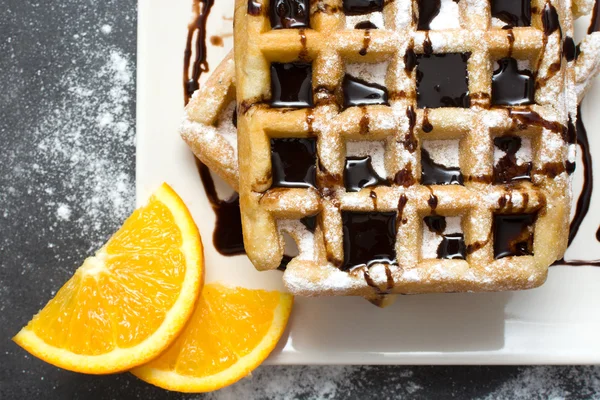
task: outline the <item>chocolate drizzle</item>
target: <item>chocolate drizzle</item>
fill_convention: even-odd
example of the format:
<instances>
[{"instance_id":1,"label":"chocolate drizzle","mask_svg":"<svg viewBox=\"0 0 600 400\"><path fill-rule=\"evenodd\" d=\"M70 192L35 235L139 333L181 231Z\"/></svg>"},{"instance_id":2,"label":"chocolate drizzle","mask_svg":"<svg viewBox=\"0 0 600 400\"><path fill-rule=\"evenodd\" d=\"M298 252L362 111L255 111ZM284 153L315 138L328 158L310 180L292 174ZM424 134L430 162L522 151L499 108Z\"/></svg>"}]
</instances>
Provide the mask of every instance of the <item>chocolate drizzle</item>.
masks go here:
<instances>
[{"instance_id":1,"label":"chocolate drizzle","mask_svg":"<svg viewBox=\"0 0 600 400\"><path fill-rule=\"evenodd\" d=\"M542 21L544 29L544 33L547 37L556 31L561 29L557 10L551 3L547 2L543 10L542 15Z\"/></svg>"},{"instance_id":2,"label":"chocolate drizzle","mask_svg":"<svg viewBox=\"0 0 600 400\"><path fill-rule=\"evenodd\" d=\"M305 28L309 28L309 17L310 5L308 0L270 0L270 20L272 29L284 29Z\"/></svg>"},{"instance_id":3,"label":"chocolate drizzle","mask_svg":"<svg viewBox=\"0 0 600 400\"><path fill-rule=\"evenodd\" d=\"M213 242L216 250L223 255L230 256L245 254L242 231L239 197L236 192L228 199L222 200L218 197L213 179L208 168L197 159L197 167L208 199L216 216L216 220L215 229L213 233Z\"/></svg>"},{"instance_id":4,"label":"chocolate drizzle","mask_svg":"<svg viewBox=\"0 0 600 400\"><path fill-rule=\"evenodd\" d=\"M463 178L459 168L455 167L449 167L435 163L426 149L422 147L421 154L421 165L422 167L421 184L426 185L445 185L452 184L463 185Z\"/></svg>"},{"instance_id":5,"label":"chocolate drizzle","mask_svg":"<svg viewBox=\"0 0 600 400\"><path fill-rule=\"evenodd\" d=\"M378 105L389 105L388 98L388 92L385 87L377 84L368 82L358 78L346 74L343 80L342 88L344 99L344 108L357 106Z\"/></svg>"},{"instance_id":6,"label":"chocolate drizzle","mask_svg":"<svg viewBox=\"0 0 600 400\"><path fill-rule=\"evenodd\" d=\"M470 104L468 85L467 62L471 53L445 53L443 54L421 54L417 56L417 103L419 108L429 108L452 107L468 108Z\"/></svg>"},{"instance_id":7,"label":"chocolate drizzle","mask_svg":"<svg viewBox=\"0 0 600 400\"><path fill-rule=\"evenodd\" d=\"M491 0L491 8L492 16L508 24L507 27L525 27L531 25L531 0L513 0L509 1L505 0Z\"/></svg>"},{"instance_id":8,"label":"chocolate drizzle","mask_svg":"<svg viewBox=\"0 0 600 400\"><path fill-rule=\"evenodd\" d=\"M271 63L271 84L272 94L271 107L279 108L290 107L313 107L312 78L312 65L308 63Z\"/></svg>"},{"instance_id":9,"label":"chocolate drizzle","mask_svg":"<svg viewBox=\"0 0 600 400\"><path fill-rule=\"evenodd\" d=\"M379 11L383 11L384 0L343 0L343 10L346 15L361 15Z\"/></svg>"},{"instance_id":10,"label":"chocolate drizzle","mask_svg":"<svg viewBox=\"0 0 600 400\"><path fill-rule=\"evenodd\" d=\"M568 61L566 62L570 62L576 59L577 53L577 49L574 41L572 37L567 36L564 40L563 43L563 47L562 52L563 56Z\"/></svg>"},{"instance_id":11,"label":"chocolate drizzle","mask_svg":"<svg viewBox=\"0 0 600 400\"><path fill-rule=\"evenodd\" d=\"M358 212L342 211L344 254L344 261L340 268L346 271L357 267L366 265L368 267L375 263L379 263L390 264L395 263L396 255L395 249L396 233L396 212Z\"/></svg>"},{"instance_id":12,"label":"chocolate drizzle","mask_svg":"<svg viewBox=\"0 0 600 400\"><path fill-rule=\"evenodd\" d=\"M590 25L588 29L588 34L592 34L592 33L600 31L600 1L596 0L594 5L592 17Z\"/></svg>"},{"instance_id":13,"label":"chocolate drizzle","mask_svg":"<svg viewBox=\"0 0 600 400\"><path fill-rule=\"evenodd\" d=\"M184 71L183 78L185 104L187 104L195 91L199 89L199 81L202 73L210 70L206 59L207 55L206 40L206 25L207 19L215 0L194 0L193 5L193 10L195 17L194 21L188 25L188 31L184 56ZM197 31L197 38L195 42L195 57L191 74L190 73L190 66L192 53L193 39Z\"/></svg>"},{"instance_id":14,"label":"chocolate drizzle","mask_svg":"<svg viewBox=\"0 0 600 400\"><path fill-rule=\"evenodd\" d=\"M367 54L369 46L370 46L371 38L370 30L368 29L364 30L363 46L359 52L359 53L361 56L365 56Z\"/></svg>"},{"instance_id":15,"label":"chocolate drizzle","mask_svg":"<svg viewBox=\"0 0 600 400\"><path fill-rule=\"evenodd\" d=\"M493 221L494 239L494 258L498 259L506 257L515 256L533 255L533 225L537 218L537 214L509 214L511 215L496 214Z\"/></svg>"},{"instance_id":16,"label":"chocolate drizzle","mask_svg":"<svg viewBox=\"0 0 600 400\"><path fill-rule=\"evenodd\" d=\"M494 183L498 183L505 184L521 180L530 180L531 178L532 162L526 162L518 165L516 154L521 147L522 143L521 137L513 135L505 135L503 136L494 138L494 145L504 152L505 154L494 166L493 173L494 177L493 178Z\"/></svg>"},{"instance_id":17,"label":"chocolate drizzle","mask_svg":"<svg viewBox=\"0 0 600 400\"><path fill-rule=\"evenodd\" d=\"M414 69L417 64L417 57L415 52L413 46L409 46L409 47L406 51L404 56L405 70L406 73L411 73Z\"/></svg>"},{"instance_id":18,"label":"chocolate drizzle","mask_svg":"<svg viewBox=\"0 0 600 400\"><path fill-rule=\"evenodd\" d=\"M462 260L466 259L466 248L464 240L464 235L461 233L453 233L442 236L442 241L438 247L437 252L437 257L440 259L458 259Z\"/></svg>"},{"instance_id":19,"label":"chocolate drizzle","mask_svg":"<svg viewBox=\"0 0 600 400\"><path fill-rule=\"evenodd\" d=\"M431 30L430 25L431 23L439 13L441 8L441 0L419 0L418 3L419 15L417 27L418 30Z\"/></svg>"},{"instance_id":20,"label":"chocolate drizzle","mask_svg":"<svg viewBox=\"0 0 600 400\"><path fill-rule=\"evenodd\" d=\"M262 5L258 2L255 0L248 0L247 7L247 13L253 16L257 16L261 15L262 11Z\"/></svg>"},{"instance_id":21,"label":"chocolate drizzle","mask_svg":"<svg viewBox=\"0 0 600 400\"><path fill-rule=\"evenodd\" d=\"M346 158L346 166L344 172L344 181L345 187L348 192L357 192L364 188L382 185L388 185L387 180L381 178L373 168L370 155L365 157L350 157Z\"/></svg>"},{"instance_id":22,"label":"chocolate drizzle","mask_svg":"<svg viewBox=\"0 0 600 400\"><path fill-rule=\"evenodd\" d=\"M445 217L436 215L424 217L424 222L430 231L442 237L442 239L437 249L437 259L466 259L466 247L464 241L464 235L461 233L444 234L447 225Z\"/></svg>"},{"instance_id":23,"label":"chocolate drizzle","mask_svg":"<svg viewBox=\"0 0 600 400\"><path fill-rule=\"evenodd\" d=\"M282 138L280 139L271 139L272 179L272 187L299 188L305 188L316 187L316 139L303 138Z\"/></svg>"},{"instance_id":24,"label":"chocolate drizzle","mask_svg":"<svg viewBox=\"0 0 600 400\"><path fill-rule=\"evenodd\" d=\"M511 57L508 57L498 60L499 68L494 73L492 79L492 103L495 105L501 105L514 106L532 104L534 101L534 95L535 87L533 74L527 70L519 70L517 60Z\"/></svg>"},{"instance_id":25,"label":"chocolate drizzle","mask_svg":"<svg viewBox=\"0 0 600 400\"><path fill-rule=\"evenodd\" d=\"M363 21L358 23L357 23L354 28L360 30L364 29L367 30L374 29L378 29L378 27L373 23L369 21Z\"/></svg>"},{"instance_id":26,"label":"chocolate drizzle","mask_svg":"<svg viewBox=\"0 0 600 400\"><path fill-rule=\"evenodd\" d=\"M593 192L593 169L591 151L586 130L582 120L581 109L582 108L578 107L577 128L576 126L577 142L581 148L584 180L582 191L578 198L575 213L570 225L569 238L569 245L572 243L577 234L584 219L588 213L591 201L591 197ZM598 239L598 234L596 236Z\"/></svg>"}]
</instances>

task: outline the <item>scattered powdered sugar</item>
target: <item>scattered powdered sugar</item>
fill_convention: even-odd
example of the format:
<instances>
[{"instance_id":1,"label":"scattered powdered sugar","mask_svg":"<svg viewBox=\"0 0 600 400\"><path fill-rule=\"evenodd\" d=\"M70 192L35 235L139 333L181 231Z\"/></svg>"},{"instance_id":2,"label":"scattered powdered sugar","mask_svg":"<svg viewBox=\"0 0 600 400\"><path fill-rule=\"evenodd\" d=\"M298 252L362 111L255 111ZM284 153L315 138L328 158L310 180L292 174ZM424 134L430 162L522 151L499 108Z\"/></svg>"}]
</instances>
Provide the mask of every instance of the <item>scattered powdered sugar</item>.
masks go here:
<instances>
[{"instance_id":1,"label":"scattered powdered sugar","mask_svg":"<svg viewBox=\"0 0 600 400\"><path fill-rule=\"evenodd\" d=\"M232 147L235 158L237 159L237 129L233 122L234 118L234 113L236 110L236 103L234 100L223 109L219 115L217 123L217 128L219 132L223 137Z\"/></svg>"},{"instance_id":2,"label":"scattered powdered sugar","mask_svg":"<svg viewBox=\"0 0 600 400\"><path fill-rule=\"evenodd\" d=\"M384 29L384 18L382 12L374 12L369 14L363 15L352 15L346 16L346 29L355 29L356 25L362 22L370 22L380 29Z\"/></svg>"},{"instance_id":3,"label":"scattered powdered sugar","mask_svg":"<svg viewBox=\"0 0 600 400\"><path fill-rule=\"evenodd\" d=\"M278 228L281 233L284 234L284 239L286 239L288 234L293 239L292 242L286 240L286 254L292 257L298 256L298 259L305 260L315 260L315 242L314 234L307 229L299 220L278 220Z\"/></svg>"},{"instance_id":4,"label":"scattered powdered sugar","mask_svg":"<svg viewBox=\"0 0 600 400\"><path fill-rule=\"evenodd\" d=\"M441 0L440 9L439 14L431 21L430 25L430 29L432 30L455 29L460 28L460 19L459 8L457 2L453 0Z\"/></svg>"},{"instance_id":5,"label":"scattered powdered sugar","mask_svg":"<svg viewBox=\"0 0 600 400\"><path fill-rule=\"evenodd\" d=\"M374 64L368 63L350 63L346 65L346 73L354 77L361 79L370 83L375 83L382 86L385 86L385 81L388 68L389 62L383 62Z\"/></svg>"},{"instance_id":6,"label":"scattered powdered sugar","mask_svg":"<svg viewBox=\"0 0 600 400\"><path fill-rule=\"evenodd\" d=\"M75 225L81 236L89 245L88 252L96 249L105 242L107 232L114 231L131 212L134 201L133 159L120 160L113 154L134 154L134 119L132 113L132 94L135 83L134 66L131 59L117 48L101 45L89 54L89 63L97 67L92 70L89 65L74 65L65 72L56 84L66 95L58 101L49 103L40 103L39 120L31 132L32 141L28 148L17 151L30 153L31 164L20 160L6 178L17 187L23 187L25 182L29 182L28 195L50 215L46 235L55 236L62 232L61 224L71 224L70 229Z\"/></svg>"},{"instance_id":7,"label":"scattered powdered sugar","mask_svg":"<svg viewBox=\"0 0 600 400\"><path fill-rule=\"evenodd\" d=\"M443 236L456 233L462 233L461 221L461 217L445 217L446 227L444 231L440 234L433 232L423 221L423 239L421 249L421 254L423 259L437 259L437 250L442 241Z\"/></svg>"},{"instance_id":8,"label":"scattered powdered sugar","mask_svg":"<svg viewBox=\"0 0 600 400\"><path fill-rule=\"evenodd\" d=\"M429 154L435 163L448 167L459 167L459 140L424 140L422 146Z\"/></svg>"},{"instance_id":9,"label":"scattered powdered sugar","mask_svg":"<svg viewBox=\"0 0 600 400\"><path fill-rule=\"evenodd\" d=\"M533 152L531 139L527 137L520 136L521 142L521 146L515 155L516 157L517 165L522 165L527 162L532 162ZM506 156L506 152L505 152L498 147L494 145L494 165L497 165L499 161L502 157Z\"/></svg>"},{"instance_id":10,"label":"scattered powdered sugar","mask_svg":"<svg viewBox=\"0 0 600 400\"><path fill-rule=\"evenodd\" d=\"M383 142L377 141L348 141L346 144L346 152L348 157L360 157L371 156L371 164L376 173L381 177L385 177L387 176L385 168L385 147Z\"/></svg>"},{"instance_id":11,"label":"scattered powdered sugar","mask_svg":"<svg viewBox=\"0 0 600 400\"><path fill-rule=\"evenodd\" d=\"M251 376L230 387L208 394L205 398L211 400L230 400L242 398L271 399L334 399L357 398L397 399L428 398L465 398L487 400L568 399L573 398L600 399L600 366L538 366L510 369L495 367L439 367L419 366L415 367L395 366L286 366L282 367L264 366L254 371Z\"/></svg>"},{"instance_id":12,"label":"scattered powdered sugar","mask_svg":"<svg viewBox=\"0 0 600 400\"><path fill-rule=\"evenodd\" d=\"M70 207L66 204L64 204L60 203L57 209L56 215L58 219L63 221L67 221L69 220L71 215L71 211Z\"/></svg>"}]
</instances>

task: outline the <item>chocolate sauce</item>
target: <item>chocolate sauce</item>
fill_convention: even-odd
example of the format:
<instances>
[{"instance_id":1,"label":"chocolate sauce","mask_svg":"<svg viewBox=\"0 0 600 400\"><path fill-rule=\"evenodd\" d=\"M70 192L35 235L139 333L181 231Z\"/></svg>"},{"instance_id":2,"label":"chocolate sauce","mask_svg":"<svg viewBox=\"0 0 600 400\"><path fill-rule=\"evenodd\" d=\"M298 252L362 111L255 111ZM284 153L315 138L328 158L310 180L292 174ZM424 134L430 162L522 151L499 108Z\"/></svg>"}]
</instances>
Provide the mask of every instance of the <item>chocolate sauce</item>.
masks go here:
<instances>
[{"instance_id":1,"label":"chocolate sauce","mask_svg":"<svg viewBox=\"0 0 600 400\"><path fill-rule=\"evenodd\" d=\"M282 258L281 262L278 268L277 269L281 271L285 271L287 268L288 264L292 261L293 257L284 254Z\"/></svg>"},{"instance_id":2,"label":"chocolate sauce","mask_svg":"<svg viewBox=\"0 0 600 400\"><path fill-rule=\"evenodd\" d=\"M421 180L421 184L426 185L446 185L450 184L463 185L463 177L460 171L460 168L454 167L448 167L434 162L429 153L425 148L421 148L421 163L422 169Z\"/></svg>"},{"instance_id":3,"label":"chocolate sauce","mask_svg":"<svg viewBox=\"0 0 600 400\"><path fill-rule=\"evenodd\" d=\"M506 154L494 165L493 172L493 182L499 184L505 184L521 180L531 180L532 162L526 162L520 165L518 164L516 155L521 147L522 143L521 137L513 135L505 135L503 136L494 138L494 145L504 152Z\"/></svg>"},{"instance_id":4,"label":"chocolate sauce","mask_svg":"<svg viewBox=\"0 0 600 400\"><path fill-rule=\"evenodd\" d=\"M554 132L558 132L564 135L569 129L560 123L555 121L549 121L541 117L541 115L534 111L529 109L509 109L509 115L517 125L517 128L522 130L526 129L532 125L539 126Z\"/></svg>"},{"instance_id":5,"label":"chocolate sauce","mask_svg":"<svg viewBox=\"0 0 600 400\"><path fill-rule=\"evenodd\" d=\"M434 215L432 216L428 216L424 218L424 222L430 231L438 235L442 236L442 240L437 249L437 258L442 259L466 259L466 247L464 241L464 235L461 233L455 233L444 235L444 231L446 230L446 218L442 216Z\"/></svg>"},{"instance_id":6,"label":"chocolate sauce","mask_svg":"<svg viewBox=\"0 0 600 400\"><path fill-rule=\"evenodd\" d=\"M451 234L445 235L442 237L442 241L438 247L437 252L437 257L440 259L459 259L463 260L466 259L466 248L464 240L464 235L461 233L453 233Z\"/></svg>"},{"instance_id":7,"label":"chocolate sauce","mask_svg":"<svg viewBox=\"0 0 600 400\"><path fill-rule=\"evenodd\" d=\"M531 0L491 0L491 9L492 17L495 17L508 24L509 27L524 27L531 26Z\"/></svg>"},{"instance_id":8,"label":"chocolate sauce","mask_svg":"<svg viewBox=\"0 0 600 400\"><path fill-rule=\"evenodd\" d=\"M247 7L247 13L253 16L257 16L261 15L262 11L262 5L258 2L255 0L248 0Z\"/></svg>"},{"instance_id":9,"label":"chocolate sauce","mask_svg":"<svg viewBox=\"0 0 600 400\"><path fill-rule=\"evenodd\" d=\"M344 98L344 108L356 106L379 105L389 105L388 98L388 92L386 88L380 85L368 82L350 75L346 74L343 80L342 87Z\"/></svg>"},{"instance_id":10,"label":"chocolate sauce","mask_svg":"<svg viewBox=\"0 0 600 400\"><path fill-rule=\"evenodd\" d=\"M471 53L445 53L447 54L417 55L417 102L419 108L459 107L466 108L470 107L470 102L468 86L467 63Z\"/></svg>"},{"instance_id":11,"label":"chocolate sauce","mask_svg":"<svg viewBox=\"0 0 600 400\"><path fill-rule=\"evenodd\" d=\"M271 63L271 87L272 95L271 106L276 108L293 107L313 107L312 84L312 65L308 63Z\"/></svg>"},{"instance_id":12,"label":"chocolate sauce","mask_svg":"<svg viewBox=\"0 0 600 400\"><path fill-rule=\"evenodd\" d=\"M183 76L184 94L184 99L186 105L193 94L199 88L199 80L203 72L208 72L209 68L206 58L206 25L207 19L215 0L194 0L193 7L194 14L196 17L192 23L188 25L188 33L186 43L186 47L184 55L184 72ZM197 31L197 38L195 44L195 57L190 77L190 66L192 53L193 37ZM200 4L202 4L202 8L200 11Z\"/></svg>"},{"instance_id":13,"label":"chocolate sauce","mask_svg":"<svg viewBox=\"0 0 600 400\"><path fill-rule=\"evenodd\" d=\"M412 46L407 49L405 54L404 57L405 69L406 73L411 73L414 69L417 64L417 56L415 52L413 47Z\"/></svg>"},{"instance_id":14,"label":"chocolate sauce","mask_svg":"<svg viewBox=\"0 0 600 400\"><path fill-rule=\"evenodd\" d=\"M537 214L514 214L510 215L496 214L493 221L494 241L494 258L498 259L511 256L516 256L533 255L533 225L537 218Z\"/></svg>"},{"instance_id":15,"label":"chocolate sauce","mask_svg":"<svg viewBox=\"0 0 600 400\"><path fill-rule=\"evenodd\" d=\"M368 29L364 31L363 46L359 52L359 53L361 56L365 56L367 54L369 46L370 46L371 39L370 30Z\"/></svg>"},{"instance_id":16,"label":"chocolate sauce","mask_svg":"<svg viewBox=\"0 0 600 400\"><path fill-rule=\"evenodd\" d=\"M245 254L242 231L239 197L235 192L229 199L223 200L219 199L210 171L204 164L197 160L197 166L207 197L216 216L216 220L215 229L213 233L213 242L216 250L222 255L229 256Z\"/></svg>"},{"instance_id":17,"label":"chocolate sauce","mask_svg":"<svg viewBox=\"0 0 600 400\"><path fill-rule=\"evenodd\" d=\"M316 187L316 139L308 138L283 138L281 139L271 139L272 179L272 187L299 188L303 188Z\"/></svg>"},{"instance_id":18,"label":"chocolate sauce","mask_svg":"<svg viewBox=\"0 0 600 400\"><path fill-rule=\"evenodd\" d=\"M600 31L600 1L596 0L594 5L591 22L590 25L588 29L588 34L592 34L592 33Z\"/></svg>"},{"instance_id":19,"label":"chocolate sauce","mask_svg":"<svg viewBox=\"0 0 600 400\"><path fill-rule=\"evenodd\" d=\"M415 152L418 146L418 141L414 131L416 123L416 114L414 110L413 106L408 106L406 114L409 120L409 130L406 134L403 143L405 149L412 153Z\"/></svg>"},{"instance_id":20,"label":"chocolate sauce","mask_svg":"<svg viewBox=\"0 0 600 400\"><path fill-rule=\"evenodd\" d=\"M582 191L578 198L575 213L570 225L569 238L569 246L576 236L583 221L588 213L591 202L591 198L593 191L594 184L593 177L593 169L591 151L587 134L582 118L581 107L578 107L578 113L576 125L577 142L581 150L582 158L583 175L584 179ZM598 239L598 232L596 236Z\"/></svg>"},{"instance_id":21,"label":"chocolate sauce","mask_svg":"<svg viewBox=\"0 0 600 400\"><path fill-rule=\"evenodd\" d=\"M343 233L344 260L340 268L345 271L356 267L366 265L367 267L375 263L384 263L391 264L395 262L396 256L395 248L396 234L396 218L397 214L394 212L358 212L342 211Z\"/></svg>"},{"instance_id":22,"label":"chocolate sauce","mask_svg":"<svg viewBox=\"0 0 600 400\"><path fill-rule=\"evenodd\" d=\"M363 29L367 30L374 29L378 29L378 27L373 23L369 21L363 21L358 23L357 23L354 28L357 29Z\"/></svg>"},{"instance_id":23,"label":"chocolate sauce","mask_svg":"<svg viewBox=\"0 0 600 400\"><path fill-rule=\"evenodd\" d=\"M384 0L343 0L343 10L346 15L359 15L366 14L383 10Z\"/></svg>"},{"instance_id":24,"label":"chocolate sauce","mask_svg":"<svg viewBox=\"0 0 600 400\"><path fill-rule=\"evenodd\" d=\"M543 10L542 15L542 21L545 35L548 36L556 31L561 29L559 19L558 13L555 7L551 3L547 2Z\"/></svg>"},{"instance_id":25,"label":"chocolate sauce","mask_svg":"<svg viewBox=\"0 0 600 400\"><path fill-rule=\"evenodd\" d=\"M563 43L563 47L562 52L563 56L568 61L566 62L570 62L576 59L577 55L577 48L575 44L574 39L568 36L564 39Z\"/></svg>"},{"instance_id":26,"label":"chocolate sauce","mask_svg":"<svg viewBox=\"0 0 600 400\"><path fill-rule=\"evenodd\" d=\"M535 82L532 72L527 70L519 70L517 60L508 57L498 60L499 68L494 73L492 79L492 104L497 105L517 106L531 104L534 102Z\"/></svg>"},{"instance_id":27,"label":"chocolate sauce","mask_svg":"<svg viewBox=\"0 0 600 400\"><path fill-rule=\"evenodd\" d=\"M350 157L346 158L346 164L344 172L344 181L345 187L348 192L357 192L364 188L382 185L388 185L387 181L379 176L372 166L372 161L370 156L364 157Z\"/></svg>"},{"instance_id":28,"label":"chocolate sauce","mask_svg":"<svg viewBox=\"0 0 600 400\"><path fill-rule=\"evenodd\" d=\"M423 50L425 55L428 56L432 55L433 53L433 46L429 35L429 31L426 31L425 34L425 39L423 43Z\"/></svg>"},{"instance_id":29,"label":"chocolate sauce","mask_svg":"<svg viewBox=\"0 0 600 400\"><path fill-rule=\"evenodd\" d=\"M422 130L426 133L430 133L433 129L433 125L430 122L428 116L429 118L429 111L426 107L423 112Z\"/></svg>"},{"instance_id":30,"label":"chocolate sauce","mask_svg":"<svg viewBox=\"0 0 600 400\"><path fill-rule=\"evenodd\" d=\"M439 235L443 235L444 231L445 231L447 226L445 217L436 215L428 216L424 217L424 222L430 231Z\"/></svg>"},{"instance_id":31,"label":"chocolate sauce","mask_svg":"<svg viewBox=\"0 0 600 400\"><path fill-rule=\"evenodd\" d=\"M300 221L307 229L309 232L314 233L316 229L317 223L317 215L313 215L315 216L309 216L301 218Z\"/></svg>"},{"instance_id":32,"label":"chocolate sauce","mask_svg":"<svg viewBox=\"0 0 600 400\"><path fill-rule=\"evenodd\" d=\"M309 28L310 0L270 0L270 20L272 29L288 29Z\"/></svg>"},{"instance_id":33,"label":"chocolate sauce","mask_svg":"<svg viewBox=\"0 0 600 400\"><path fill-rule=\"evenodd\" d=\"M431 23L439 13L441 8L441 0L419 0L418 5L419 15L417 27L418 30L431 30L430 25Z\"/></svg>"}]
</instances>

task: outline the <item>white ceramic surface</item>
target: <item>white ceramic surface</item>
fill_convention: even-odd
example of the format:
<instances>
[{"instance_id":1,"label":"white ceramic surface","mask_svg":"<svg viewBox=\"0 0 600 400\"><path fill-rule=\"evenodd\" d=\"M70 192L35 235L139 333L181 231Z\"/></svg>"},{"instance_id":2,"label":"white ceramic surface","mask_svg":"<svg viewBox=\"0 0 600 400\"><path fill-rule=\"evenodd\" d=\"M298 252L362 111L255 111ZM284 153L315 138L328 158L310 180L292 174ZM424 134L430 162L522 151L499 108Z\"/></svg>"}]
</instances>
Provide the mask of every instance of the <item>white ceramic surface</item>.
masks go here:
<instances>
[{"instance_id":1,"label":"white ceramic surface","mask_svg":"<svg viewBox=\"0 0 600 400\"><path fill-rule=\"evenodd\" d=\"M600 267L552 267L547 283L541 288L524 292L403 296L391 307L379 309L360 298L297 298L288 331L268 361L272 364L541 364L600 363ZM217 253L211 243L215 216L207 200L197 172L193 156L179 136L177 130L182 117L183 100L182 87L183 54L188 23L191 16L191 1L139 0L137 123L137 197L140 204L164 181L172 185L189 207L200 229L206 249L207 280L259 288L282 289L280 271L257 272L245 256L225 257ZM233 0L217 0L208 20L208 36L216 35L225 36L224 47L208 45L208 63L213 69L232 46ZM600 221L600 190L595 190L590 211L567 255L567 259L600 259L600 244L594 237ZM582 105L594 159L595 175L600 177L600 137L595 134L600 124L600 113L594 113L600 103L600 84L591 91ZM575 174L575 195L581 189L580 167ZM584 31L588 21L578 21L579 34Z\"/></svg>"}]
</instances>

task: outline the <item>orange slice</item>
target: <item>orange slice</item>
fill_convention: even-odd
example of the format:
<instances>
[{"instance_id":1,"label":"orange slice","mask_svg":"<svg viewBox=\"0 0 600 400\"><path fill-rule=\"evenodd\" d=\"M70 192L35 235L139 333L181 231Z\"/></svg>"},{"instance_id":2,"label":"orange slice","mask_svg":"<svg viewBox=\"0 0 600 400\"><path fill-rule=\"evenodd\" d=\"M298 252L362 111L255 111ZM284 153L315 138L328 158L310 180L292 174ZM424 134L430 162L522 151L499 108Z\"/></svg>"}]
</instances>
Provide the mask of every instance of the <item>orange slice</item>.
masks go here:
<instances>
[{"instance_id":1,"label":"orange slice","mask_svg":"<svg viewBox=\"0 0 600 400\"><path fill-rule=\"evenodd\" d=\"M56 295L14 338L17 343L36 357L59 367L78 372L101 374L123 371L144 363L155 357L171 344L176 336L183 328L193 309L203 281L203 249L198 230L182 200L167 184L163 184L143 207L134 212L115 235L92 257L88 258Z\"/></svg>"},{"instance_id":2,"label":"orange slice","mask_svg":"<svg viewBox=\"0 0 600 400\"><path fill-rule=\"evenodd\" d=\"M182 333L170 347L157 358L142 366L132 370L133 374L145 381L165 389L183 392L206 392L216 390L236 382L246 376L267 358L284 332L291 310L293 299L291 295L277 292L226 287L220 284L207 284L204 288L193 315Z\"/></svg>"}]
</instances>

